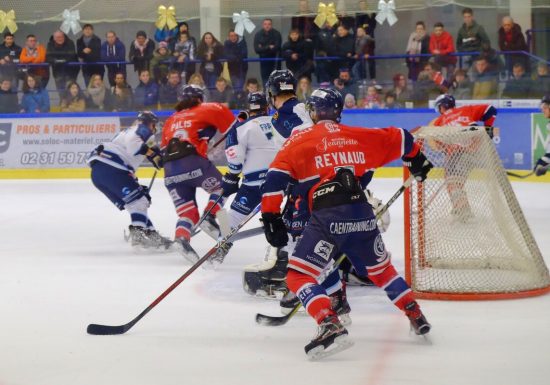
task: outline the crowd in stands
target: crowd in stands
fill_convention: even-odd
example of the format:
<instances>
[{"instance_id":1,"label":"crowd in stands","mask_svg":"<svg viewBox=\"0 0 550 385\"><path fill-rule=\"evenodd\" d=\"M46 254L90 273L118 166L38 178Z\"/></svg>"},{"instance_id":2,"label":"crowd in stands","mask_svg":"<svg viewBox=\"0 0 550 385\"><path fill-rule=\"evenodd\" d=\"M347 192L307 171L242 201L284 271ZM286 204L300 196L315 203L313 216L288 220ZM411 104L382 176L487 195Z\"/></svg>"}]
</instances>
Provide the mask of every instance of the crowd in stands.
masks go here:
<instances>
[{"instance_id":1,"label":"crowd in stands","mask_svg":"<svg viewBox=\"0 0 550 385\"><path fill-rule=\"evenodd\" d=\"M290 31L285 41L267 17L253 37L254 52L260 60L260 79L247 77L249 53L245 39L231 30L223 42L208 31L197 41L185 22L180 22L175 36L157 43L143 31L139 31L127 46L110 30L103 40L95 34L92 24L85 24L76 43L60 30L55 31L44 46L32 33L26 37L23 47L17 45L13 34L5 32L0 49L0 113L64 111L122 111L146 109L171 109L177 100L177 90L183 84L197 84L206 88L208 100L224 103L235 109L244 108L247 93L260 90L271 72L284 64L299 80L298 98L304 101L310 94L314 85L335 87L345 98L346 108L397 108L426 107L429 100L442 93L451 93L458 99L539 98L550 90L550 78L547 63L540 62L532 66L528 56L519 54L498 55L483 26L477 23L470 7L462 11L463 23L454 38L440 21L430 26L419 20L405 45L398 53L406 53L407 73L396 73L390 81L377 79L375 53L376 46L374 14L361 11L352 16L341 17L339 23L318 28L309 14L306 1L300 1L302 14L292 18ZM498 33L498 49L503 52L528 50L521 28L511 17L504 17ZM59 95L59 106L52 107L46 85L53 83ZM127 84L127 62L140 79L138 84ZM76 82L81 71L83 84ZM499 79L507 80L499 88ZM459 60L454 53L463 53Z\"/></svg>"}]
</instances>

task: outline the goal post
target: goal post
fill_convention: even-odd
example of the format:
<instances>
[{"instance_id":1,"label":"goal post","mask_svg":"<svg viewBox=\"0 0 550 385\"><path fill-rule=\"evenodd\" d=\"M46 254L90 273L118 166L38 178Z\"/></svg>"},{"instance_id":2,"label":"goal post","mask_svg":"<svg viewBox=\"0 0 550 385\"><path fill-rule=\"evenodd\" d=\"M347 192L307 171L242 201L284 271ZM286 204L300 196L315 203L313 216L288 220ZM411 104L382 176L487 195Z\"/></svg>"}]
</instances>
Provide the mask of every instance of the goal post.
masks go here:
<instances>
[{"instance_id":1,"label":"goal post","mask_svg":"<svg viewBox=\"0 0 550 385\"><path fill-rule=\"evenodd\" d=\"M405 192L405 274L407 280L418 297L426 299L463 300L507 299L539 295L550 291L550 276L542 255L530 230L492 141L482 127L441 127L425 126L416 131L414 135L426 156L434 165L424 183L415 183ZM409 177L406 168L405 178Z\"/></svg>"}]
</instances>

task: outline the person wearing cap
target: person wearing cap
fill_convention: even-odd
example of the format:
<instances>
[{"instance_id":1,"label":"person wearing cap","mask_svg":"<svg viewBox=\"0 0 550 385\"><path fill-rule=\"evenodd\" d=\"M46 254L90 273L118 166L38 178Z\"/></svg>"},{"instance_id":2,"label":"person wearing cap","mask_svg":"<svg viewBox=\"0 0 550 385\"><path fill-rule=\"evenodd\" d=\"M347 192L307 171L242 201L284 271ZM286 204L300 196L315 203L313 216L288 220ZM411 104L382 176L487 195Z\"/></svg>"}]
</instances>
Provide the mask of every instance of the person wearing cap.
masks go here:
<instances>
[{"instance_id":1,"label":"person wearing cap","mask_svg":"<svg viewBox=\"0 0 550 385\"><path fill-rule=\"evenodd\" d=\"M136 34L136 39L130 44L129 55L129 60L133 63L134 67L134 71L139 73L143 69L149 70L150 62L153 57L155 49L155 44L152 40L148 39L147 34L143 31L138 31Z\"/></svg>"}]
</instances>

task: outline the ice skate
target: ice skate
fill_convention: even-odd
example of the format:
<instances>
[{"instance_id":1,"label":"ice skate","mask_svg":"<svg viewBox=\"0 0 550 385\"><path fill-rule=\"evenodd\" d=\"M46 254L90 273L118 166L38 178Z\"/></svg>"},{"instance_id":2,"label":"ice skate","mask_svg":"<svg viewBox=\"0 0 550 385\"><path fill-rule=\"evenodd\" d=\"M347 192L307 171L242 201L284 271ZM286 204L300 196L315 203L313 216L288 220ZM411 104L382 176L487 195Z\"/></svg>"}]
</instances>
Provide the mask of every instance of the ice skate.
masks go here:
<instances>
[{"instance_id":1,"label":"ice skate","mask_svg":"<svg viewBox=\"0 0 550 385\"><path fill-rule=\"evenodd\" d=\"M411 325L411 329L418 335L423 335L427 334L431 330L431 326L426 319L417 303L414 301L405 306L405 312L410 321Z\"/></svg>"},{"instance_id":2,"label":"ice skate","mask_svg":"<svg viewBox=\"0 0 550 385\"><path fill-rule=\"evenodd\" d=\"M144 227L129 225L129 242L130 240L132 246L135 247L139 247L148 248L149 244L146 233L146 229Z\"/></svg>"},{"instance_id":3,"label":"ice skate","mask_svg":"<svg viewBox=\"0 0 550 385\"><path fill-rule=\"evenodd\" d=\"M221 236L221 231L219 226L213 214L208 214L199 226L203 231L211 237L216 240Z\"/></svg>"},{"instance_id":4,"label":"ice skate","mask_svg":"<svg viewBox=\"0 0 550 385\"><path fill-rule=\"evenodd\" d=\"M226 242L218 248L214 254L208 259L209 265L210 263L213 267L214 266L222 264L226 256L234 244L230 242Z\"/></svg>"},{"instance_id":5,"label":"ice skate","mask_svg":"<svg viewBox=\"0 0 550 385\"><path fill-rule=\"evenodd\" d=\"M319 325L318 333L314 339L310 343L305 346L305 352L311 360L316 360L321 359L347 349L353 345L353 341L348 338L348 332L339 320L336 314L325 317Z\"/></svg>"},{"instance_id":6,"label":"ice skate","mask_svg":"<svg viewBox=\"0 0 550 385\"><path fill-rule=\"evenodd\" d=\"M261 264L246 265L243 274L243 286L245 291L250 294L271 299L281 299L287 294L288 290L285 282L288 260L288 253L280 249L269 247L264 260Z\"/></svg>"},{"instance_id":7,"label":"ice skate","mask_svg":"<svg viewBox=\"0 0 550 385\"><path fill-rule=\"evenodd\" d=\"M283 297L280 301L280 305L281 313L286 315L290 313L300 302L298 297L297 297L295 293L288 291Z\"/></svg>"},{"instance_id":8,"label":"ice skate","mask_svg":"<svg viewBox=\"0 0 550 385\"><path fill-rule=\"evenodd\" d=\"M182 254L186 260L193 264L195 264L199 259L199 257L195 250L192 247L189 242L189 241L184 238L176 238L175 242L181 249Z\"/></svg>"},{"instance_id":9,"label":"ice skate","mask_svg":"<svg viewBox=\"0 0 550 385\"><path fill-rule=\"evenodd\" d=\"M145 235L150 246L150 247L167 249L174 243L169 239L165 237L164 237L157 231L153 229L148 229L150 230L145 230Z\"/></svg>"},{"instance_id":10,"label":"ice skate","mask_svg":"<svg viewBox=\"0 0 550 385\"><path fill-rule=\"evenodd\" d=\"M329 296L331 300L331 305L335 312L337 313L338 317L343 325L346 326L351 325L352 321L350 316L351 308L347 300L345 284L341 289L334 293Z\"/></svg>"}]
</instances>

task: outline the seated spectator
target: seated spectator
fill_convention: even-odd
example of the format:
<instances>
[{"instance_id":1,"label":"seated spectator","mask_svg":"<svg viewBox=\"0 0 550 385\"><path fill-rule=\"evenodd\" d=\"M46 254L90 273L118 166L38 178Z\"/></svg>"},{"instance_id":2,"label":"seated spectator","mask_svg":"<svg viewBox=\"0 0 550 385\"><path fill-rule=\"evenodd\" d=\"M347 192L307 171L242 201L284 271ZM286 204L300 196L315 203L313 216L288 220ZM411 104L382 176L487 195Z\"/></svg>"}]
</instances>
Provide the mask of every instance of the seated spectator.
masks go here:
<instances>
[{"instance_id":1,"label":"seated spectator","mask_svg":"<svg viewBox=\"0 0 550 385\"><path fill-rule=\"evenodd\" d=\"M115 85L111 88L112 102L112 107L114 112L127 111L132 111L133 103L133 95L131 86L126 82L126 77L124 73L117 73L115 76Z\"/></svg>"},{"instance_id":2,"label":"seated spectator","mask_svg":"<svg viewBox=\"0 0 550 385\"><path fill-rule=\"evenodd\" d=\"M159 99L162 109L173 109L174 105L178 102L177 96L177 92L182 83L180 75L177 70L170 70L168 74L166 84L161 84L159 90Z\"/></svg>"},{"instance_id":3,"label":"seated spectator","mask_svg":"<svg viewBox=\"0 0 550 385\"><path fill-rule=\"evenodd\" d=\"M210 100L210 92L206 87L205 82L203 78L200 73L194 73L190 78L187 84L196 85L203 89L204 99L205 102Z\"/></svg>"},{"instance_id":4,"label":"seated spectator","mask_svg":"<svg viewBox=\"0 0 550 385\"><path fill-rule=\"evenodd\" d=\"M434 99L441 94L440 87L433 81L432 76L429 71L424 70L419 73L418 78L414 85L413 90L413 102L415 108L427 108L430 99Z\"/></svg>"},{"instance_id":5,"label":"seated spectator","mask_svg":"<svg viewBox=\"0 0 550 385\"><path fill-rule=\"evenodd\" d=\"M15 39L14 35L10 32L6 32L4 35L4 42L0 46L0 77L4 79L10 79L14 90L17 90L18 78L17 76L18 72L17 65L19 62L22 49L15 43Z\"/></svg>"},{"instance_id":6,"label":"seated spectator","mask_svg":"<svg viewBox=\"0 0 550 385\"><path fill-rule=\"evenodd\" d=\"M12 90L12 83L10 79L0 79L0 113L15 113L19 112L19 104L18 102L17 93Z\"/></svg>"},{"instance_id":7,"label":"seated spectator","mask_svg":"<svg viewBox=\"0 0 550 385\"><path fill-rule=\"evenodd\" d=\"M111 87L115 85L115 77L117 73L122 73L126 77L126 64L124 63L126 59L126 50L125 46L118 38L115 32L109 31L106 35L106 40L102 43L101 50L101 61L106 62L118 62L120 63L106 65L108 75L109 83Z\"/></svg>"},{"instance_id":8,"label":"seated spectator","mask_svg":"<svg viewBox=\"0 0 550 385\"><path fill-rule=\"evenodd\" d=\"M424 71L429 73L434 83L439 89L441 93L446 93L450 85L440 71L440 67L435 63L429 62L424 64Z\"/></svg>"},{"instance_id":9,"label":"seated spectator","mask_svg":"<svg viewBox=\"0 0 550 385\"><path fill-rule=\"evenodd\" d=\"M222 70L222 64L219 59L223 58L223 45L216 39L212 33L206 32L203 36L197 48L197 59L201 60L200 69L200 73L203 78L207 88L211 89L215 88L215 83L221 74Z\"/></svg>"},{"instance_id":10,"label":"seated spectator","mask_svg":"<svg viewBox=\"0 0 550 385\"><path fill-rule=\"evenodd\" d=\"M403 108L403 105L399 104L396 99L396 95L391 91L389 91L385 94L384 101L384 108L389 109L398 109Z\"/></svg>"},{"instance_id":11,"label":"seated spectator","mask_svg":"<svg viewBox=\"0 0 550 385\"><path fill-rule=\"evenodd\" d=\"M507 81L504 89L502 95L503 98L521 99L528 99L531 92L532 81L531 78L527 75L525 69L522 64L518 62L513 66L512 77Z\"/></svg>"},{"instance_id":12,"label":"seated spectator","mask_svg":"<svg viewBox=\"0 0 550 385\"><path fill-rule=\"evenodd\" d=\"M166 82L167 77L171 64L172 55L168 47L168 43L163 41L159 43L159 46L155 52L151 63L152 72L155 80L158 83Z\"/></svg>"},{"instance_id":13,"label":"seated spectator","mask_svg":"<svg viewBox=\"0 0 550 385\"><path fill-rule=\"evenodd\" d=\"M473 10L470 8L464 8L462 12L464 22L457 34L456 45L457 52L477 52L481 51L483 47L490 47L490 41L488 36L483 27L474 20ZM472 65L472 56L467 56L462 58L462 67L467 69Z\"/></svg>"},{"instance_id":14,"label":"seated spectator","mask_svg":"<svg viewBox=\"0 0 550 385\"><path fill-rule=\"evenodd\" d=\"M312 89L311 82L310 78L306 76L302 76L298 81L296 94L297 98L300 102L305 102L307 99L311 94L313 90Z\"/></svg>"},{"instance_id":15,"label":"seated spectator","mask_svg":"<svg viewBox=\"0 0 550 385\"><path fill-rule=\"evenodd\" d=\"M415 31L410 34L406 50L407 55L429 54L429 47L430 37L426 32L425 23L419 20L416 24ZM428 61L429 57L411 57L406 59L406 63L409 70L408 74L408 78L416 82L419 72L423 70L424 63Z\"/></svg>"},{"instance_id":16,"label":"seated spectator","mask_svg":"<svg viewBox=\"0 0 550 385\"><path fill-rule=\"evenodd\" d=\"M135 72L139 73L143 69L150 70L150 61L152 60L155 49L155 45L154 41L150 40L145 32L140 30L136 34L136 39L131 43L129 51L129 61L133 63Z\"/></svg>"},{"instance_id":17,"label":"seated spectator","mask_svg":"<svg viewBox=\"0 0 550 385\"><path fill-rule=\"evenodd\" d=\"M195 56L196 51L195 42L189 38L188 32L184 31L179 34L178 40L176 40L174 44L173 55L175 59L174 68L179 71L182 78L187 82L195 70L195 63L189 63L196 59Z\"/></svg>"},{"instance_id":18,"label":"seated spectator","mask_svg":"<svg viewBox=\"0 0 550 385\"><path fill-rule=\"evenodd\" d=\"M383 103L381 99L376 86L372 85L367 87L367 93L364 99L360 100L358 104L360 108L374 109L383 108Z\"/></svg>"},{"instance_id":19,"label":"seated spectator","mask_svg":"<svg viewBox=\"0 0 550 385\"><path fill-rule=\"evenodd\" d=\"M357 27L356 31L355 46L355 53L354 57L356 61L352 68L353 77L358 80L361 79L366 79L375 80L374 59L369 59L370 56L374 55L375 43L374 39L369 35L368 35L363 27Z\"/></svg>"},{"instance_id":20,"label":"seated spectator","mask_svg":"<svg viewBox=\"0 0 550 385\"><path fill-rule=\"evenodd\" d=\"M142 70L139 75L140 82L134 91L134 108L137 110L158 110L159 94L159 87L157 83L151 79L150 72L147 70ZM165 42L161 42L161 44Z\"/></svg>"},{"instance_id":21,"label":"seated spectator","mask_svg":"<svg viewBox=\"0 0 550 385\"><path fill-rule=\"evenodd\" d=\"M248 62L243 60L248 58L248 54L247 45L245 39L236 34L232 28L229 32L228 37L224 44L224 55L227 60L229 72L233 89L238 90L243 89L244 82L248 69Z\"/></svg>"},{"instance_id":22,"label":"seated spectator","mask_svg":"<svg viewBox=\"0 0 550 385\"><path fill-rule=\"evenodd\" d=\"M44 63L44 66L34 65L22 68L22 72L25 73L30 74L41 79L41 87L46 88L49 78L49 66L46 62L46 48L41 44L39 44L35 35L29 34L26 39L26 43L21 52L20 59L20 64L39 64Z\"/></svg>"},{"instance_id":23,"label":"seated spectator","mask_svg":"<svg viewBox=\"0 0 550 385\"><path fill-rule=\"evenodd\" d=\"M91 76L90 82L85 92L86 102L86 109L90 111L111 111L112 109L111 94L103 82L103 78L100 74L96 74Z\"/></svg>"},{"instance_id":24,"label":"seated spectator","mask_svg":"<svg viewBox=\"0 0 550 385\"><path fill-rule=\"evenodd\" d=\"M287 42L284 43L282 47L282 57L285 59L286 67L298 78L302 76L310 76L313 72L313 62L310 58L311 54L309 45L306 43L299 30L293 28L289 33Z\"/></svg>"},{"instance_id":25,"label":"seated spectator","mask_svg":"<svg viewBox=\"0 0 550 385\"><path fill-rule=\"evenodd\" d=\"M234 98L231 104L231 108L239 110L244 110L248 108L248 94L255 92L260 92L261 88L258 79L254 78L250 78L246 80L243 90L234 91Z\"/></svg>"},{"instance_id":26,"label":"seated spectator","mask_svg":"<svg viewBox=\"0 0 550 385\"><path fill-rule=\"evenodd\" d=\"M544 62L539 62L537 66L537 70L534 79L530 94L531 98L541 99L541 98L549 93L550 87L550 77L548 65Z\"/></svg>"},{"instance_id":27,"label":"seated spectator","mask_svg":"<svg viewBox=\"0 0 550 385\"><path fill-rule=\"evenodd\" d=\"M85 111L86 106L86 102L84 94L81 89L79 85L75 82L68 82L66 92L62 98L60 104L60 108L61 112L81 112Z\"/></svg>"},{"instance_id":28,"label":"seated spectator","mask_svg":"<svg viewBox=\"0 0 550 385\"><path fill-rule=\"evenodd\" d=\"M357 92L357 88L354 79L352 79L351 74L348 68L340 68L338 76L334 81L335 87L339 90L342 95L345 95L349 93L355 96Z\"/></svg>"},{"instance_id":29,"label":"seated spectator","mask_svg":"<svg viewBox=\"0 0 550 385\"><path fill-rule=\"evenodd\" d=\"M472 97L472 84L468 78L466 72L462 69L457 69L454 75L454 79L449 90L449 94L453 95L457 100L470 100Z\"/></svg>"},{"instance_id":30,"label":"seated spectator","mask_svg":"<svg viewBox=\"0 0 550 385\"><path fill-rule=\"evenodd\" d=\"M23 84L23 94L20 113L45 113L50 111L50 101L48 93L45 89L41 87L39 81L31 74L27 74Z\"/></svg>"},{"instance_id":31,"label":"seated spectator","mask_svg":"<svg viewBox=\"0 0 550 385\"><path fill-rule=\"evenodd\" d=\"M455 53L455 49L453 39L450 33L445 30L443 23L437 21L434 25L433 32L430 37L429 49L431 54L435 55L434 62L444 69L445 69L445 76L448 80L452 77L457 60L457 57L449 55Z\"/></svg>"},{"instance_id":32,"label":"seated spectator","mask_svg":"<svg viewBox=\"0 0 550 385\"><path fill-rule=\"evenodd\" d=\"M406 106L406 103L412 102L412 94L407 85L407 79L402 73L397 73L393 78L393 82L394 86L392 91L396 96L396 101L400 104Z\"/></svg>"},{"instance_id":33,"label":"seated spectator","mask_svg":"<svg viewBox=\"0 0 550 385\"><path fill-rule=\"evenodd\" d=\"M497 74L503 70L504 66L503 62L500 56L496 50L492 48L488 45L483 45L480 53L479 57L484 57L487 61L489 65L489 70Z\"/></svg>"},{"instance_id":34,"label":"seated spectator","mask_svg":"<svg viewBox=\"0 0 550 385\"><path fill-rule=\"evenodd\" d=\"M355 57L355 39L350 33L348 28L342 24L337 27L335 35L329 48L329 56L339 57L340 59L333 62L330 74L332 79L338 77L338 69L343 68L352 68L355 62L354 55Z\"/></svg>"},{"instance_id":35,"label":"seated spectator","mask_svg":"<svg viewBox=\"0 0 550 385\"><path fill-rule=\"evenodd\" d=\"M497 80L498 74L490 69L488 60L484 57L478 57L472 67L471 74L473 82L472 99L493 99L497 97Z\"/></svg>"},{"instance_id":36,"label":"seated spectator","mask_svg":"<svg viewBox=\"0 0 550 385\"><path fill-rule=\"evenodd\" d=\"M229 107L229 103L233 100L233 93L232 89L228 85L226 79L220 76L216 82L215 89L210 93L211 95L209 101L213 102L222 103Z\"/></svg>"},{"instance_id":37,"label":"seated spectator","mask_svg":"<svg viewBox=\"0 0 550 385\"><path fill-rule=\"evenodd\" d=\"M346 94L344 98L344 109L356 109L357 107L356 103L355 96L351 94Z\"/></svg>"},{"instance_id":38,"label":"seated spectator","mask_svg":"<svg viewBox=\"0 0 550 385\"><path fill-rule=\"evenodd\" d=\"M67 82L75 82L81 67L77 65L70 65L69 63L78 61L75 45L73 41L67 37L64 32L57 30L53 34L48 43L46 53L46 60L51 66L56 88L61 97L65 91Z\"/></svg>"},{"instance_id":39,"label":"seated spectator","mask_svg":"<svg viewBox=\"0 0 550 385\"><path fill-rule=\"evenodd\" d=\"M512 51L523 51L528 52L529 50L521 28L509 15L502 18L501 26L498 31L499 44L499 48L501 52ZM530 72L530 64L528 55L514 54L507 54L504 56L506 69L510 74L512 72L514 64L519 63L523 65L527 72Z\"/></svg>"},{"instance_id":40,"label":"seated spectator","mask_svg":"<svg viewBox=\"0 0 550 385\"><path fill-rule=\"evenodd\" d=\"M94 34L94 30L92 24L85 24L82 29L82 36L77 41L77 55L80 61L88 64L82 67L82 72L86 86L88 86L92 75L98 74L103 77L105 70L103 65L95 65L89 63L95 63L101 61L101 41L99 37Z\"/></svg>"}]
</instances>

